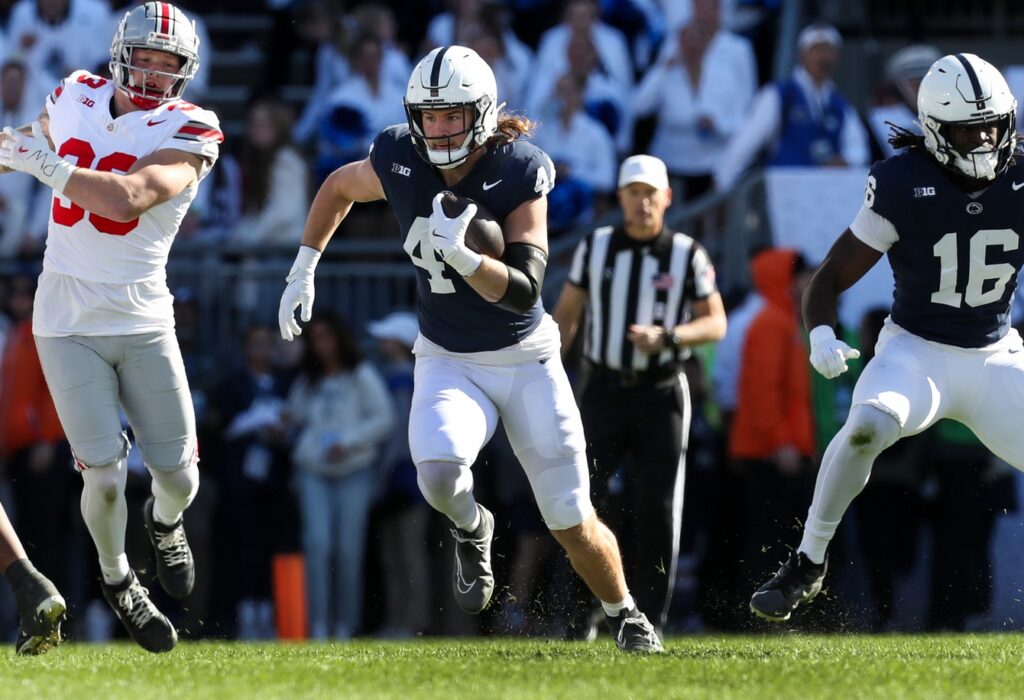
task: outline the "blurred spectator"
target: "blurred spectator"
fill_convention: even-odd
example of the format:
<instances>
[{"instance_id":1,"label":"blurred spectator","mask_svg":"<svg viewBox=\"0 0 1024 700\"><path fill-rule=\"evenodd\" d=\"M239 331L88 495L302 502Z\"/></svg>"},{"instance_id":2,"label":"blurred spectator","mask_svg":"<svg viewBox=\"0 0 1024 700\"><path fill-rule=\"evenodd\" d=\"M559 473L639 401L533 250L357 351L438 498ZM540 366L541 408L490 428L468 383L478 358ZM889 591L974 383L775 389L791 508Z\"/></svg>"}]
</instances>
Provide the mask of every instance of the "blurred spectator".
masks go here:
<instances>
[{"instance_id":1,"label":"blurred spectator","mask_svg":"<svg viewBox=\"0 0 1024 700\"><path fill-rule=\"evenodd\" d=\"M800 64L789 78L766 86L758 94L744 126L732 140L714 173L715 187L720 190L730 189L746 168L762 151L766 151L765 166L860 166L868 163L869 151L866 133L855 110L837 91L831 79L838 61L841 36L830 25L814 24L805 28L799 35Z\"/></svg>"},{"instance_id":2,"label":"blurred spectator","mask_svg":"<svg viewBox=\"0 0 1024 700\"><path fill-rule=\"evenodd\" d=\"M538 48L535 74L539 76L550 73L560 75L567 67L567 52L572 38L582 36L590 37L596 50L601 69L617 83L627 89L632 87L634 80L634 71L627 44L621 32L600 21L601 6L598 0L566 0L561 23L542 34Z\"/></svg>"},{"instance_id":3,"label":"blurred spectator","mask_svg":"<svg viewBox=\"0 0 1024 700\"><path fill-rule=\"evenodd\" d=\"M36 185L35 179L25 173L11 172L0 176L0 258L39 253L43 247L49 213L49 193ZM0 66L0 125L18 127L35 121L42 107L44 96L29 83L25 64L16 59L9 59Z\"/></svg>"},{"instance_id":4,"label":"blurred spectator","mask_svg":"<svg viewBox=\"0 0 1024 700\"><path fill-rule=\"evenodd\" d=\"M223 493L230 494L221 504L229 512L222 522L229 523L234 533L227 541L233 542L231 551L225 554L232 559L233 585L236 603L238 637L242 639L264 639L274 637L271 580L271 562L274 554L282 549L282 539L287 539L288 522L282 522L291 510L286 504L289 469L284 432L279 429L281 413L288 390L288 379L272 365L276 329L263 325L253 325L245 333L240 367L225 378L214 394L208 424L221 431L224 443L220 464Z\"/></svg>"},{"instance_id":5,"label":"blurred spectator","mask_svg":"<svg viewBox=\"0 0 1024 700\"><path fill-rule=\"evenodd\" d=\"M347 51L347 36L344 29L342 8L338 0L316 0L303 7L298 22L299 35L316 46L315 55L314 81L309 98L294 130L295 141L303 144L316 133L328 105L328 98L344 81L350 73Z\"/></svg>"},{"instance_id":6,"label":"blurred spectator","mask_svg":"<svg viewBox=\"0 0 1024 700\"><path fill-rule=\"evenodd\" d=\"M84 67L94 71L108 63L109 57L111 30L116 24L107 5L99 0L20 0L13 9L9 27L10 54L23 58L33 79L44 84L55 84L73 71Z\"/></svg>"},{"instance_id":7,"label":"blurred spectator","mask_svg":"<svg viewBox=\"0 0 1024 700\"><path fill-rule=\"evenodd\" d=\"M359 630L362 615L364 557L367 521L375 483L374 466L393 426L394 414L387 388L378 371L364 359L349 327L337 318L317 316L307 326L308 339L301 371L288 395L286 421L299 430L292 454L301 507L309 605L310 637L348 639ZM334 596L328 592L333 570Z\"/></svg>"},{"instance_id":8,"label":"blurred spectator","mask_svg":"<svg viewBox=\"0 0 1024 700\"><path fill-rule=\"evenodd\" d=\"M494 35L495 42L501 47L500 55L514 67L516 73L525 78L533 58L533 53L516 35L510 27L508 12L499 0L447 0L446 4L450 9L435 16L429 23L421 53L426 54L435 47L455 44L474 48L474 43L483 35ZM500 79L498 94L514 109L523 107L512 99L519 97L519 85L514 93L503 91ZM492 57L484 55L479 49L476 49L494 70L498 72Z\"/></svg>"},{"instance_id":9,"label":"blurred spectator","mask_svg":"<svg viewBox=\"0 0 1024 700\"><path fill-rule=\"evenodd\" d=\"M292 144L292 115L289 107L276 99L266 98L254 102L248 111L246 139L242 148L241 167L245 176L242 181L242 205L243 215L231 234L230 239L245 246L259 246L297 243L301 237L309 202L308 191L309 173L304 159Z\"/></svg>"},{"instance_id":10,"label":"blurred spectator","mask_svg":"<svg viewBox=\"0 0 1024 700\"><path fill-rule=\"evenodd\" d=\"M666 44L658 61L645 75L634 97L634 117L657 113L658 121L650 148L651 153L665 161L671 176L682 181L680 196L690 201L712 188L711 174L714 167L721 159L729 140L746 124L746 114L756 86L756 71L753 53L747 41L719 27L719 0L694 0L694 14L689 23L677 31Z\"/></svg>"},{"instance_id":11,"label":"blurred spectator","mask_svg":"<svg viewBox=\"0 0 1024 700\"><path fill-rule=\"evenodd\" d=\"M747 528L744 561L744 579L756 578L773 565L778 552L762 549L762 542L788 539L790 528L803 517L806 500L813 487L814 430L811 401L810 369L807 362L807 351L799 323L797 302L812 273L798 253L787 249L772 249L761 252L752 261L753 280L765 304L747 330L741 360L736 407L729 437L729 455L738 462L745 479Z\"/></svg>"},{"instance_id":12,"label":"blurred spectator","mask_svg":"<svg viewBox=\"0 0 1024 700\"><path fill-rule=\"evenodd\" d=\"M390 638L408 638L426 630L429 620L430 567L427 554L427 535L430 513L418 487L416 469L411 457L407 436L413 386L414 367L413 346L419 333L416 315L411 312L395 312L368 325L369 334L377 339L379 353L383 361L382 372L395 409L394 439L388 440L382 451L380 465L381 484L375 506L378 529L373 544L384 576L386 599L384 620L377 635Z\"/></svg>"},{"instance_id":13,"label":"blurred spectator","mask_svg":"<svg viewBox=\"0 0 1024 700\"><path fill-rule=\"evenodd\" d=\"M894 155L898 152L889 142L891 123L917 133L921 133L917 121L917 93L921 80L935 61L942 55L938 49L929 45L913 45L895 52L886 63L886 81L876 97L876 104L869 109L867 120L875 143L885 159Z\"/></svg>"},{"instance_id":14,"label":"blurred spectator","mask_svg":"<svg viewBox=\"0 0 1024 700\"><path fill-rule=\"evenodd\" d=\"M548 196L548 225L554 231L565 229L593 212L595 197L608 197L614 188L616 161L615 146L610 136L601 124L590 117L583 110L583 85L577 76L566 74L559 81L557 87L557 117L542 121L533 139L534 143L548 154L556 168L555 186Z\"/></svg>"},{"instance_id":15,"label":"blurred spectator","mask_svg":"<svg viewBox=\"0 0 1024 700\"><path fill-rule=\"evenodd\" d=\"M557 84L563 75L572 75L584 85L584 107L589 115L604 125L613 138L620 154L628 152L632 138L632 115L627 104L629 87L620 83L602 68L594 41L588 33L572 35L567 47L567 64L550 69L538 63L544 70L537 72L535 68L526 97L526 112L541 121L557 118Z\"/></svg>"},{"instance_id":16,"label":"blurred spectator","mask_svg":"<svg viewBox=\"0 0 1024 700\"><path fill-rule=\"evenodd\" d=\"M382 51L381 80L388 83L400 92L404 94L412 68L408 55L403 48L396 45L396 19L391 7L377 3L368 3L357 6L346 20L353 26L355 36L368 35L377 38L380 42Z\"/></svg>"},{"instance_id":17,"label":"blurred spectator","mask_svg":"<svg viewBox=\"0 0 1024 700\"><path fill-rule=\"evenodd\" d=\"M476 33L469 39L468 47L474 49L491 67L494 72L500 98L512 112L525 109L526 87L533 60L532 52L515 40L509 41L510 32L503 20L504 14L485 13Z\"/></svg>"},{"instance_id":18,"label":"blurred spectator","mask_svg":"<svg viewBox=\"0 0 1024 700\"><path fill-rule=\"evenodd\" d=\"M25 549L35 565L50 575L58 587L66 588L69 582L68 555L71 545L73 502L78 489L71 463L71 455L43 374L32 333L34 279L26 274L11 278L4 305L13 325L5 338L0 369L0 462L5 462L15 505L14 518Z\"/></svg>"},{"instance_id":19,"label":"blurred spectator","mask_svg":"<svg viewBox=\"0 0 1024 700\"><path fill-rule=\"evenodd\" d=\"M403 107L404 90L399 90L382 77L383 46L378 38L364 34L353 42L349 56L352 73L329 97L319 129L315 170L316 183L323 182L329 173L346 163L365 158L374 137L387 126L407 121Z\"/></svg>"},{"instance_id":20,"label":"blurred spectator","mask_svg":"<svg viewBox=\"0 0 1024 700\"><path fill-rule=\"evenodd\" d=\"M178 235L178 239L202 243L217 244L228 238L238 225L242 215L243 185L242 171L237 158L232 153L222 150L216 166L199 185L197 195L183 221Z\"/></svg>"},{"instance_id":21,"label":"blurred spectator","mask_svg":"<svg viewBox=\"0 0 1024 700\"><path fill-rule=\"evenodd\" d=\"M666 28L664 13L656 0L601 0L602 16L603 21L620 31L626 40L633 63L639 73L644 72L655 56L655 50L664 39Z\"/></svg>"}]
</instances>

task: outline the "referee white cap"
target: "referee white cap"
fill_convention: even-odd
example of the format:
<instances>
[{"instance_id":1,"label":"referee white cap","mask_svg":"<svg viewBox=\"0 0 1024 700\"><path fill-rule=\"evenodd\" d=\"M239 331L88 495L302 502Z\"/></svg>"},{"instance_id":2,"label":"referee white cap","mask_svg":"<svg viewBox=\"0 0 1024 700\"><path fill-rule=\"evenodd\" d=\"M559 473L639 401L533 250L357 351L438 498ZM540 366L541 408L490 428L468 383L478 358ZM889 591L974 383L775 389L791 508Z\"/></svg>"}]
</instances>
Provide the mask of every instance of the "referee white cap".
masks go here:
<instances>
[{"instance_id":1,"label":"referee white cap","mask_svg":"<svg viewBox=\"0 0 1024 700\"><path fill-rule=\"evenodd\" d=\"M666 166L663 161L658 158L648 155L636 155L625 159L619 169L618 187L621 188L635 182L641 182L649 185L657 189L669 189L669 184Z\"/></svg>"}]
</instances>

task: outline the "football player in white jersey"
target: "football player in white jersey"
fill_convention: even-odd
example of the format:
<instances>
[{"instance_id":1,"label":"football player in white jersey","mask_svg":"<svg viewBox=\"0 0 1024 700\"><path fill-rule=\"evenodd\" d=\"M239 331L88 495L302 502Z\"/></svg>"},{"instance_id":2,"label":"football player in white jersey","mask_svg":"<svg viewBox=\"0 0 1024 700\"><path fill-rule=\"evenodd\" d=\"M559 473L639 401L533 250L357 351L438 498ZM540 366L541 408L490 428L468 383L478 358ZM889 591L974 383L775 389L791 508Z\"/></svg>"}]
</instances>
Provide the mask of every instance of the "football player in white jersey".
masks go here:
<instances>
[{"instance_id":1,"label":"football player in white jersey","mask_svg":"<svg viewBox=\"0 0 1024 700\"><path fill-rule=\"evenodd\" d=\"M198 490L198 459L194 412L180 351L175 338L172 305L165 270L169 249L200 181L215 163L223 136L216 115L180 99L199 64L199 44L192 22L175 6L162 2L148 2L125 13L111 44L110 80L77 70L50 93L38 122L15 130L7 127L0 142L0 166L31 174L54 190L42 273L35 301L33 329L44 374L83 479L82 514L99 553L103 593L134 640L150 652L168 651L178 637L170 621L155 607L127 561L124 544L127 515L124 493L129 442L119 423L119 407L123 408L152 477L152 497L146 503L143 516L155 550L160 583L175 599L187 597L194 583L194 565L181 517Z\"/></svg>"}]
</instances>

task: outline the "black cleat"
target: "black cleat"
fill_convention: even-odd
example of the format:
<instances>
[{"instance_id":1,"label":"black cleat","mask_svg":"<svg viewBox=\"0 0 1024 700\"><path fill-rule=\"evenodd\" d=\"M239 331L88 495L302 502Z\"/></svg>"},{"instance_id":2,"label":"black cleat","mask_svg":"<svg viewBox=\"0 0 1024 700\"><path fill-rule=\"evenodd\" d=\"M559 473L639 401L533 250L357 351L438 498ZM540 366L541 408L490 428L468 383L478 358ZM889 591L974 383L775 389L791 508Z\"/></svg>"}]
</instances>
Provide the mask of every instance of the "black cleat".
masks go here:
<instances>
[{"instance_id":1,"label":"black cleat","mask_svg":"<svg viewBox=\"0 0 1024 700\"><path fill-rule=\"evenodd\" d=\"M808 603L816 597L822 588L823 581L827 571L827 559L820 565L810 561L804 553L794 551L774 576L754 593L750 602L750 609L756 615L764 619L775 622L788 620L795 609L801 604Z\"/></svg>"},{"instance_id":2,"label":"black cleat","mask_svg":"<svg viewBox=\"0 0 1024 700\"><path fill-rule=\"evenodd\" d=\"M101 588L104 596L134 641L148 651L156 653L170 651L177 643L177 633L170 621L159 611L149 598L148 590L141 585L134 572L130 570L128 576L119 584L110 585L101 580Z\"/></svg>"},{"instance_id":3,"label":"black cleat","mask_svg":"<svg viewBox=\"0 0 1024 700\"><path fill-rule=\"evenodd\" d=\"M485 508L478 504L481 521L474 533L468 533L458 528L453 528L451 532L456 542L453 583L454 592L457 603L466 613L477 614L486 608L491 598L494 587L494 580L491 562L491 546L494 522L493 515Z\"/></svg>"},{"instance_id":4,"label":"black cleat","mask_svg":"<svg viewBox=\"0 0 1024 700\"><path fill-rule=\"evenodd\" d=\"M639 653L661 653L665 650L653 626L642 612L634 607L629 610L623 610L616 616L606 616L606 622L619 649L626 652Z\"/></svg>"},{"instance_id":5,"label":"black cleat","mask_svg":"<svg viewBox=\"0 0 1024 700\"><path fill-rule=\"evenodd\" d=\"M162 587L171 596L177 599L183 599L190 594L194 586L195 574L194 560L186 537L182 517L175 525L167 526L155 520L153 513L155 499L151 496L144 505L144 517L146 528L155 551L157 574Z\"/></svg>"},{"instance_id":6,"label":"black cleat","mask_svg":"<svg viewBox=\"0 0 1024 700\"><path fill-rule=\"evenodd\" d=\"M67 608L66 602L51 581L44 576L38 573L24 581L20 587L13 592L20 618L19 634L15 645L16 653L20 655L37 655L45 653L62 642L61 624L64 620Z\"/></svg>"}]
</instances>

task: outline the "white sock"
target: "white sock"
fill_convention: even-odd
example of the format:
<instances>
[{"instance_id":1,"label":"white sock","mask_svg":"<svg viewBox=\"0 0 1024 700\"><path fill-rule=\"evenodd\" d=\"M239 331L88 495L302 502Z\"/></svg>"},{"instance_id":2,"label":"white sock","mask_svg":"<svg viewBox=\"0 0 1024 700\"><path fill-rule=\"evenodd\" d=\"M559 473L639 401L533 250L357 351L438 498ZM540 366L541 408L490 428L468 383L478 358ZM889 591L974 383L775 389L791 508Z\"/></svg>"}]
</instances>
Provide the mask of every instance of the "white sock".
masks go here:
<instances>
[{"instance_id":1,"label":"white sock","mask_svg":"<svg viewBox=\"0 0 1024 700\"><path fill-rule=\"evenodd\" d=\"M480 524L482 520L479 508L475 508L475 517L470 524L468 522L468 527L464 527L458 523L455 523L458 528L468 533L472 533L476 531Z\"/></svg>"},{"instance_id":2,"label":"white sock","mask_svg":"<svg viewBox=\"0 0 1024 700\"><path fill-rule=\"evenodd\" d=\"M124 545L127 520L127 507L124 494L127 473L125 460L121 459L112 464L88 468L83 471L83 488L81 500L81 509L84 520L96 547L104 580L109 584L119 583L127 576L129 569Z\"/></svg>"},{"instance_id":3,"label":"white sock","mask_svg":"<svg viewBox=\"0 0 1024 700\"><path fill-rule=\"evenodd\" d=\"M104 582L110 585L121 583L128 576L130 569L126 554L121 554L112 558L103 556L99 556L99 562Z\"/></svg>"},{"instance_id":4,"label":"white sock","mask_svg":"<svg viewBox=\"0 0 1024 700\"><path fill-rule=\"evenodd\" d=\"M635 603L631 595L627 592L625 598L621 601L617 603L609 603L601 601L602 608L609 617L615 617L623 610L629 610L635 607Z\"/></svg>"},{"instance_id":5,"label":"white sock","mask_svg":"<svg viewBox=\"0 0 1024 700\"><path fill-rule=\"evenodd\" d=\"M846 423L828 445L819 468L812 502L798 551L804 553L813 563L820 564L824 561L826 550L844 514L852 501L862 490L868 481L875 457L899 438L900 426L893 417L870 405L860 404L853 408Z\"/></svg>"},{"instance_id":6,"label":"white sock","mask_svg":"<svg viewBox=\"0 0 1024 700\"><path fill-rule=\"evenodd\" d=\"M194 499L199 487L199 472L197 464L193 463L186 468L174 471L165 471L149 468L152 479L152 492L154 496L154 505L153 512L155 520L164 525L175 525L179 520L184 512Z\"/></svg>"}]
</instances>

